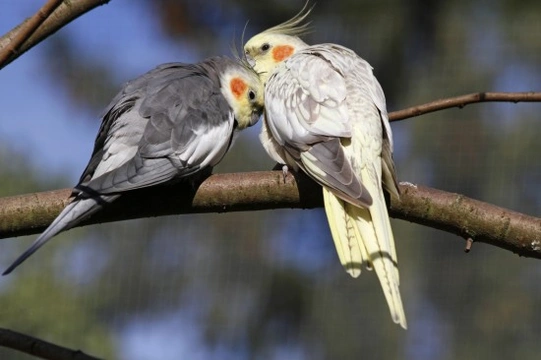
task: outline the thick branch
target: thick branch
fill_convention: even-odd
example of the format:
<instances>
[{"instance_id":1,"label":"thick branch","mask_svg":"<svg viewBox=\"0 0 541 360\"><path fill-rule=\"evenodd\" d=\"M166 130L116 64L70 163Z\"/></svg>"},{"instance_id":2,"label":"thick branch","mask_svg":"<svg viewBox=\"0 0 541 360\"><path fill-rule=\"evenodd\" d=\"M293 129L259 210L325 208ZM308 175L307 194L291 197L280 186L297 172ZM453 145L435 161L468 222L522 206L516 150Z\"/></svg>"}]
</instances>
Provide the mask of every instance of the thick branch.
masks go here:
<instances>
[{"instance_id":1,"label":"thick branch","mask_svg":"<svg viewBox=\"0 0 541 360\"><path fill-rule=\"evenodd\" d=\"M32 355L45 359L58 360L99 360L99 359L86 354L79 350L72 350L20 333L6 329L0 328L0 346L2 346L20 351Z\"/></svg>"},{"instance_id":2,"label":"thick branch","mask_svg":"<svg viewBox=\"0 0 541 360\"><path fill-rule=\"evenodd\" d=\"M41 11L32 17L27 19L22 23L4 35L0 39L0 55L7 51L7 57L0 62L0 69L6 66L25 52L76 18L98 6L109 2L109 0L71 0L64 1L39 25ZM44 6L45 10L44 14L54 6L52 0L49 9ZM18 36L24 40L22 43L18 44ZM40 26L35 29L31 28L37 24Z\"/></svg>"},{"instance_id":3,"label":"thick branch","mask_svg":"<svg viewBox=\"0 0 541 360\"><path fill-rule=\"evenodd\" d=\"M284 208L313 208L322 206L322 197L320 187L304 176L297 175L298 182L290 174L284 184L281 171L213 175L203 182L195 194L191 188L184 185L165 186L136 191L127 194L81 225L122 220L175 214L244 211ZM450 232L457 235L503 248L523 256L541 258L541 219L519 213L459 195L425 187L404 183L400 187L402 194L400 201L392 201L390 209L391 216ZM69 201L70 189L0 198L0 238L39 233L52 221Z\"/></svg>"},{"instance_id":4,"label":"thick branch","mask_svg":"<svg viewBox=\"0 0 541 360\"><path fill-rule=\"evenodd\" d=\"M468 104L484 102L541 102L541 92L480 92L449 98L437 100L432 102L393 112L389 113L389 121L397 121L445 109L456 107L462 108Z\"/></svg>"},{"instance_id":5,"label":"thick branch","mask_svg":"<svg viewBox=\"0 0 541 360\"><path fill-rule=\"evenodd\" d=\"M460 194L447 192L417 185L406 183L400 183L401 201L395 201L391 203L390 213L392 217L406 220L456 234L467 240L482 242L506 249L523 256L541 259L541 218L530 216L470 198Z\"/></svg>"}]
</instances>

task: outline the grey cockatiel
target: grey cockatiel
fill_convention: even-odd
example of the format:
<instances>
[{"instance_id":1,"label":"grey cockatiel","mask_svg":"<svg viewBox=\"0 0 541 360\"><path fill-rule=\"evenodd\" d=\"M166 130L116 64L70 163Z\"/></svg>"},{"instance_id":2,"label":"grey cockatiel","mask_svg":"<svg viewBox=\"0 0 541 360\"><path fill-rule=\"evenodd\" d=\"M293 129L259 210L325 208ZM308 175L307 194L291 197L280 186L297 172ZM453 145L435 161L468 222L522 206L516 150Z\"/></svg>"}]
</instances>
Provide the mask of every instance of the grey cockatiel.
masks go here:
<instances>
[{"instance_id":1,"label":"grey cockatiel","mask_svg":"<svg viewBox=\"0 0 541 360\"><path fill-rule=\"evenodd\" d=\"M253 125L258 121L263 109L263 89L259 77L247 64L224 57L214 57L196 64L171 63L162 65L138 78L127 83L106 109L91 158L72 194L72 201L36 240L2 275L8 274L59 232L69 229L117 198L127 191L152 186L195 176L219 163L228 150L237 131Z\"/></svg>"},{"instance_id":2,"label":"grey cockatiel","mask_svg":"<svg viewBox=\"0 0 541 360\"><path fill-rule=\"evenodd\" d=\"M406 329L406 321L399 289L399 279L395 246L383 192L383 187L393 196L399 196L392 157L393 141L387 114L385 96L368 63L351 50L336 44L307 45L297 36L307 29L302 22L309 12L302 12L288 21L254 36L244 46L247 57L265 84L265 114L260 139L267 152L275 161L303 171L323 187L324 204L331 232L340 261L351 276L358 277L363 263L374 268L378 276L394 321Z\"/></svg>"}]
</instances>

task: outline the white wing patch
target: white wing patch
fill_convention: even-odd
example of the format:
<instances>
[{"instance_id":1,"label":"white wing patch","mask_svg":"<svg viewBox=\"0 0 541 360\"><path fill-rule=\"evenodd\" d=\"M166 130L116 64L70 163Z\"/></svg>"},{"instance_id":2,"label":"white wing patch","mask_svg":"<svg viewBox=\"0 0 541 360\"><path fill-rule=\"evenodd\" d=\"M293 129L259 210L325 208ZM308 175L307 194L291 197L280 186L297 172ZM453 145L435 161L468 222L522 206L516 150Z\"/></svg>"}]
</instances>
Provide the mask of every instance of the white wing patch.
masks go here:
<instances>
[{"instance_id":1,"label":"white wing patch","mask_svg":"<svg viewBox=\"0 0 541 360\"><path fill-rule=\"evenodd\" d=\"M269 119L269 127L273 135L282 146L287 143L296 147L304 148L306 144L311 144L322 140L326 137L351 137L347 107L345 101L347 95L345 82L341 75L327 62L319 57L300 52L292 57L279 66L267 84L266 91L266 102Z\"/></svg>"},{"instance_id":2,"label":"white wing patch","mask_svg":"<svg viewBox=\"0 0 541 360\"><path fill-rule=\"evenodd\" d=\"M182 152L175 153L183 164L186 164L187 167L198 166L201 168L208 166L215 166L224 156L228 149L233 131L234 116L231 111L228 121L222 123L218 126L208 127L200 127L195 133L194 140L188 143L183 146Z\"/></svg>"},{"instance_id":3,"label":"white wing patch","mask_svg":"<svg viewBox=\"0 0 541 360\"><path fill-rule=\"evenodd\" d=\"M347 85L344 76L331 63L316 52L306 50L297 53L278 67L266 85L266 101L268 121L268 130L276 141L295 162L300 167L322 184L331 188L341 198L358 206L369 206L372 201L370 195L360 182L349 160L344 154L340 139L349 139L352 135L350 113L347 103Z\"/></svg>"}]
</instances>

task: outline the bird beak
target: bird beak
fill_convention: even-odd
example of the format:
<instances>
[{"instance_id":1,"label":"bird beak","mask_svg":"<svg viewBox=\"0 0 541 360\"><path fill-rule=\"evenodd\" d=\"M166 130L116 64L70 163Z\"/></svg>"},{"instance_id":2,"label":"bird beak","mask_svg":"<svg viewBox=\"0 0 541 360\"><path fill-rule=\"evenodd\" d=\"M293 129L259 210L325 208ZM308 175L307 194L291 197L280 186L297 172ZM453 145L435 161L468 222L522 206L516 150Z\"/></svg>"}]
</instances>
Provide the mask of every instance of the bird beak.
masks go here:
<instances>
[{"instance_id":1,"label":"bird beak","mask_svg":"<svg viewBox=\"0 0 541 360\"><path fill-rule=\"evenodd\" d=\"M246 59L249 65L253 68L255 65L255 61L252 56L248 53L246 53Z\"/></svg>"},{"instance_id":2,"label":"bird beak","mask_svg":"<svg viewBox=\"0 0 541 360\"><path fill-rule=\"evenodd\" d=\"M250 125L248 126L252 126L256 124L259 120L261 116L261 112L257 111L258 112L253 112L250 121Z\"/></svg>"}]
</instances>

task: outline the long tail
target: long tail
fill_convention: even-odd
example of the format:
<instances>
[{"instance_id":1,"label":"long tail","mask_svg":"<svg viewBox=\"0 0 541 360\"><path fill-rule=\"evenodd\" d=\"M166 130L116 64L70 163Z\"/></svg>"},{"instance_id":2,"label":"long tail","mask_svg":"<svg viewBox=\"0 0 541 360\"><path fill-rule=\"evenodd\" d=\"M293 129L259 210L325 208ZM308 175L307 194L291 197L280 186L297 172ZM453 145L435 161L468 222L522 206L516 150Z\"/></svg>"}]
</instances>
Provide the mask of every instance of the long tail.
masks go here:
<instances>
[{"instance_id":1,"label":"long tail","mask_svg":"<svg viewBox=\"0 0 541 360\"><path fill-rule=\"evenodd\" d=\"M57 217L41 235L36 239L34 243L5 270L2 275L7 275L11 272L53 237L63 231L70 229L83 220L103 207L96 199L90 198L85 198L83 199L76 200L66 206L62 212ZM111 202L119 196L117 195L110 196L104 197L99 201Z\"/></svg>"},{"instance_id":2,"label":"long tail","mask_svg":"<svg viewBox=\"0 0 541 360\"><path fill-rule=\"evenodd\" d=\"M345 210L345 202L336 196L330 191L327 188L323 187L324 206L328 220L331 233L338 255L340 262L348 274L355 278L360 275L363 263L369 260L365 247L357 241L357 239L354 228L355 225L352 217L348 216Z\"/></svg>"},{"instance_id":3,"label":"long tail","mask_svg":"<svg viewBox=\"0 0 541 360\"><path fill-rule=\"evenodd\" d=\"M373 198L373 205L368 209L358 208L338 198L331 192L323 188L325 208L333 238L341 264L351 276L356 277L360 275L363 263L374 268L379 279L394 322L401 325L406 330L407 324L399 289L399 280L396 255L393 236L382 190L376 186L364 182Z\"/></svg>"}]
</instances>

